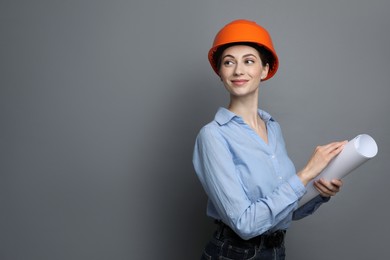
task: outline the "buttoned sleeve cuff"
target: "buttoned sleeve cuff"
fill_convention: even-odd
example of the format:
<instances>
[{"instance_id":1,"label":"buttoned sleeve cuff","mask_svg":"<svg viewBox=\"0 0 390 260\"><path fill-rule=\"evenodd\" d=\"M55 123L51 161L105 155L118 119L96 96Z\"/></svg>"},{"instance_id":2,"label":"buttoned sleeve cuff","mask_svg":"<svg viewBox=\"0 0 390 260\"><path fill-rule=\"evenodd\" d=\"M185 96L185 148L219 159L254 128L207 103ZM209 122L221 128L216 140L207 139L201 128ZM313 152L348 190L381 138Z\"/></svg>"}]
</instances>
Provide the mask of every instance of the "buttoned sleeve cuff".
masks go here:
<instances>
[{"instance_id":1,"label":"buttoned sleeve cuff","mask_svg":"<svg viewBox=\"0 0 390 260\"><path fill-rule=\"evenodd\" d=\"M297 175L294 174L288 181L289 184L299 199L306 193L306 189L305 187Z\"/></svg>"},{"instance_id":2,"label":"buttoned sleeve cuff","mask_svg":"<svg viewBox=\"0 0 390 260\"><path fill-rule=\"evenodd\" d=\"M330 197L323 197L319 195L314 198L296 210L293 214L293 220L298 220L308 216L312 214L324 203L328 202L330 199Z\"/></svg>"}]
</instances>

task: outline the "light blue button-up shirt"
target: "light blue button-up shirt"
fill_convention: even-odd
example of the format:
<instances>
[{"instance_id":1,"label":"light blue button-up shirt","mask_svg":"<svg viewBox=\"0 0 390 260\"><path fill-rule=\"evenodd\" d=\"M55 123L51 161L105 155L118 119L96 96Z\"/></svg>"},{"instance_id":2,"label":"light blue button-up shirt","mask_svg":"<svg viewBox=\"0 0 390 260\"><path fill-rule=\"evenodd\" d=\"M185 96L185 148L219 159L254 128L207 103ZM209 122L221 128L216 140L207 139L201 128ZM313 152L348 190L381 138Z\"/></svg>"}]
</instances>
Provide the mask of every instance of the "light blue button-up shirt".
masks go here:
<instances>
[{"instance_id":1,"label":"light blue button-up shirt","mask_svg":"<svg viewBox=\"0 0 390 260\"><path fill-rule=\"evenodd\" d=\"M208 196L207 215L217 220L221 220L228 225L245 240L266 232L288 228L292 219L298 219L311 214L318 208L321 203L328 200L319 196L314 199L296 211L299 199L305 194L306 189L296 174L295 168L288 156L279 124L265 111L258 110L260 117L265 121L268 134L268 144L254 131L245 123L241 117L224 108L219 108L214 120L201 129L196 140L193 157L194 168L203 187Z\"/></svg>"}]
</instances>

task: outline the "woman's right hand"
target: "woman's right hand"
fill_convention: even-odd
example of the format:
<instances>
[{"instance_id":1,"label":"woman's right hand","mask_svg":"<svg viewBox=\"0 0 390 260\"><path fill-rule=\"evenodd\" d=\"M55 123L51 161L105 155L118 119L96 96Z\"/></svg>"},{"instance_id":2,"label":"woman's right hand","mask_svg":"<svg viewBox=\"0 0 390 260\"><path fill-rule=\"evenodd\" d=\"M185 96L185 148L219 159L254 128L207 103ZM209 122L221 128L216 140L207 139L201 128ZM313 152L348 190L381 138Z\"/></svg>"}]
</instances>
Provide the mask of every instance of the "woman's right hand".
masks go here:
<instances>
[{"instance_id":1,"label":"woman's right hand","mask_svg":"<svg viewBox=\"0 0 390 260\"><path fill-rule=\"evenodd\" d=\"M343 141L339 142L334 142L321 146L317 146L306 166L299 172L297 174L300 179L306 187L307 183L319 175L322 171L329 163L332 159L340 153L348 141Z\"/></svg>"}]
</instances>

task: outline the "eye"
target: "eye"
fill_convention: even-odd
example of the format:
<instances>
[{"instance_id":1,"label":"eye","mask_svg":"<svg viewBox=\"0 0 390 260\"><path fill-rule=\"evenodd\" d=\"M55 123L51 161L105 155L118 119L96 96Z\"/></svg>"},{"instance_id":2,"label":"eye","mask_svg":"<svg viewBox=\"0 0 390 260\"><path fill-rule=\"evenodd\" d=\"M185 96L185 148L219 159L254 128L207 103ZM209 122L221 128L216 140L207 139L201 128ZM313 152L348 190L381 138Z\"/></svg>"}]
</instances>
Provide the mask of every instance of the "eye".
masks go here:
<instances>
[{"instance_id":1,"label":"eye","mask_svg":"<svg viewBox=\"0 0 390 260\"><path fill-rule=\"evenodd\" d=\"M229 66L234 64L234 62L230 60L225 60L223 63L224 66Z\"/></svg>"},{"instance_id":2,"label":"eye","mask_svg":"<svg viewBox=\"0 0 390 260\"><path fill-rule=\"evenodd\" d=\"M255 62L255 60L253 59L249 59L245 60L245 63L248 64L254 64Z\"/></svg>"}]
</instances>

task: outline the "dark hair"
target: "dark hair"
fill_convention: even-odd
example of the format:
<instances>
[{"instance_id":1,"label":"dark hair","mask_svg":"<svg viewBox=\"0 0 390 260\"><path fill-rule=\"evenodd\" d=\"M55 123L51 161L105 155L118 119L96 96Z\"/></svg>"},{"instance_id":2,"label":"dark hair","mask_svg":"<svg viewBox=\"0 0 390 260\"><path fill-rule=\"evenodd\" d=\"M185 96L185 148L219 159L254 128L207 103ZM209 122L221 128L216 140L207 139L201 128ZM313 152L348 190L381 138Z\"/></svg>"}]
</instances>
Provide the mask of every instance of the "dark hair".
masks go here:
<instances>
[{"instance_id":1,"label":"dark hair","mask_svg":"<svg viewBox=\"0 0 390 260\"><path fill-rule=\"evenodd\" d=\"M267 49L265 47L252 42L234 42L236 43L232 43L226 44L220 47L215 51L213 55L213 59L216 63L217 68L219 72L219 70L221 66L221 56L224 51L228 48L232 46L239 45L246 45L255 48L258 52L263 66L266 66L266 64L269 64L270 69L272 69L274 65L274 59L272 53Z\"/></svg>"}]
</instances>

